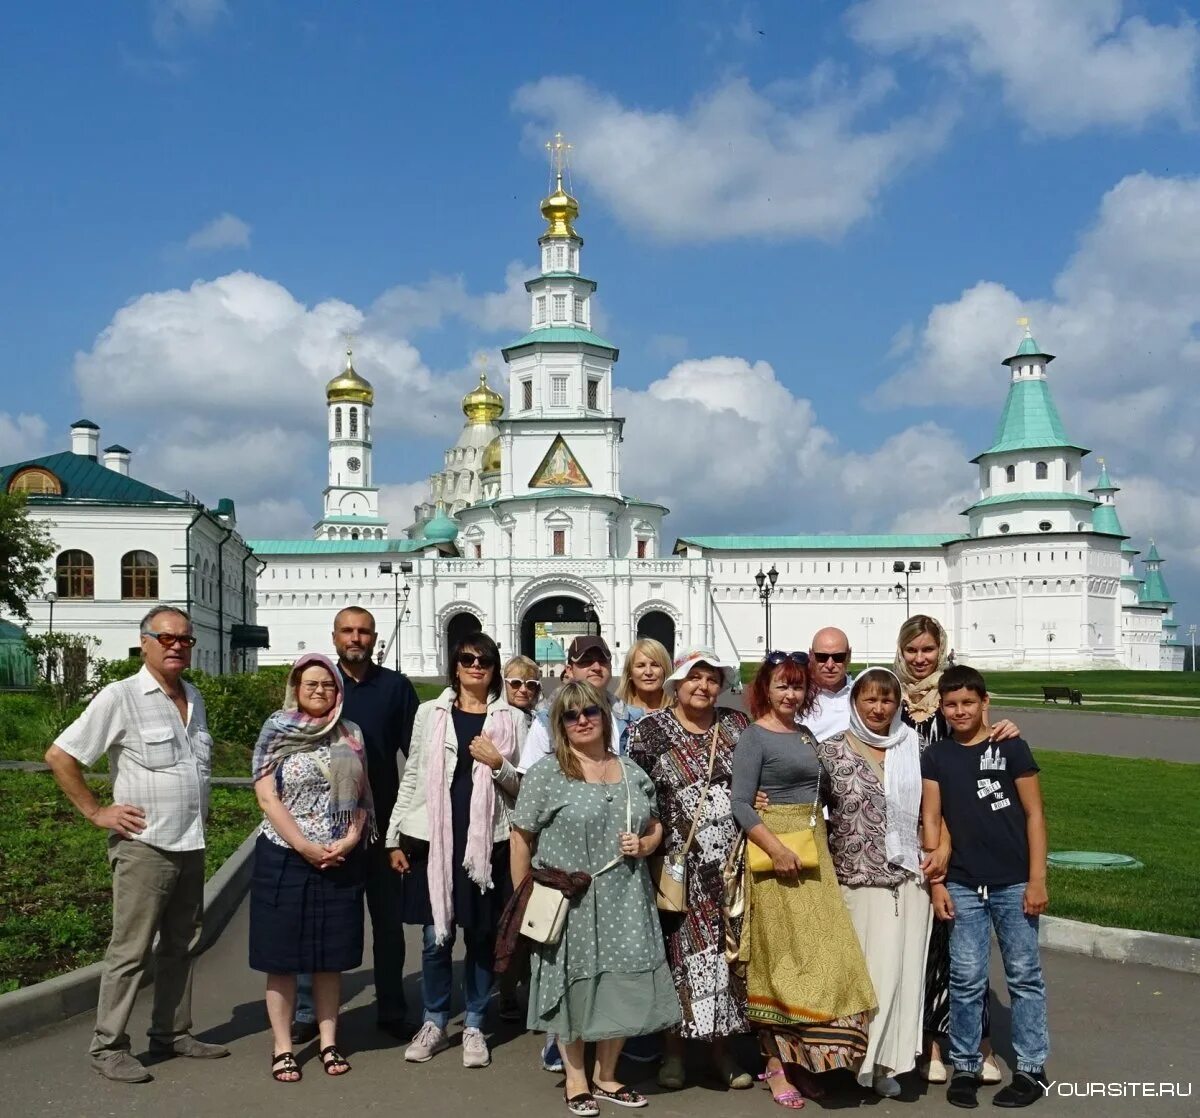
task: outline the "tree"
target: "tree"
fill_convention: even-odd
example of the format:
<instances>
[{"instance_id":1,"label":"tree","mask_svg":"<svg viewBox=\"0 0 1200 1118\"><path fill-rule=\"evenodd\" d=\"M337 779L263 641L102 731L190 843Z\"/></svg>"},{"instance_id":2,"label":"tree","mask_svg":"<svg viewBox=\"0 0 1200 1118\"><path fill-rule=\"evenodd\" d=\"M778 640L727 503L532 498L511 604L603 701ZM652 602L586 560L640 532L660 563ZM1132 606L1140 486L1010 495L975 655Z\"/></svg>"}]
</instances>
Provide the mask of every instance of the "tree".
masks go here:
<instances>
[{"instance_id":1,"label":"tree","mask_svg":"<svg viewBox=\"0 0 1200 1118\"><path fill-rule=\"evenodd\" d=\"M40 596L45 578L45 564L54 556L55 546L45 525L30 519L23 494L0 493L0 612L24 620L30 619L26 603L33 597Z\"/></svg>"}]
</instances>

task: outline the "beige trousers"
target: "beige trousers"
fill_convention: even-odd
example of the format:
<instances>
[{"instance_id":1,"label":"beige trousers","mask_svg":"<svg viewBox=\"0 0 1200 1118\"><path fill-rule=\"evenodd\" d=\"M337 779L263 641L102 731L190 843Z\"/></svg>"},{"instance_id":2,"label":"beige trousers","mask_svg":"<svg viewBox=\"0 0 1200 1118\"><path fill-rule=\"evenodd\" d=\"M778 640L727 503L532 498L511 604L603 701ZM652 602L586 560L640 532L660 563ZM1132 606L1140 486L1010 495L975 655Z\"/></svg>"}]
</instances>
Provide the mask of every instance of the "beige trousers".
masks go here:
<instances>
[{"instance_id":1,"label":"beige trousers","mask_svg":"<svg viewBox=\"0 0 1200 1118\"><path fill-rule=\"evenodd\" d=\"M131 1049L126 1029L156 935L154 997L149 1037L168 1042L191 1029L192 954L201 930L204 882L204 851L170 852L114 835L109 839L108 856L113 882L112 936L103 962L95 1032L89 1051L100 1058L111 1052Z\"/></svg>"}]
</instances>

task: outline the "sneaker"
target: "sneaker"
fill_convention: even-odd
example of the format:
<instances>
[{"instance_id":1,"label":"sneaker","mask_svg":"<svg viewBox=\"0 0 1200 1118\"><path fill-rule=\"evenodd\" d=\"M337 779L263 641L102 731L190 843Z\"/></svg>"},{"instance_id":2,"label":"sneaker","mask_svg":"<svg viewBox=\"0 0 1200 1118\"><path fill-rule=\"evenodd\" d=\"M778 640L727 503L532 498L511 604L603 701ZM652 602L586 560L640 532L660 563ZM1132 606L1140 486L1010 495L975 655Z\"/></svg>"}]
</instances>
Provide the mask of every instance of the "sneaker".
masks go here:
<instances>
[{"instance_id":1,"label":"sneaker","mask_svg":"<svg viewBox=\"0 0 1200 1118\"><path fill-rule=\"evenodd\" d=\"M1006 1108L1026 1107L1041 1099L1045 1094L1046 1079L1044 1073L1034 1073L1023 1071L1017 1071L1009 1085L1001 1089L993 1098L993 1105Z\"/></svg>"},{"instance_id":2,"label":"sneaker","mask_svg":"<svg viewBox=\"0 0 1200 1118\"><path fill-rule=\"evenodd\" d=\"M427 1062L435 1055L449 1047L449 1043L445 1031L433 1022L426 1021L408 1046L405 1051L405 1060L409 1062Z\"/></svg>"},{"instance_id":3,"label":"sneaker","mask_svg":"<svg viewBox=\"0 0 1200 1118\"><path fill-rule=\"evenodd\" d=\"M883 1098L898 1098L902 1092L901 1085L894 1076L875 1076L872 1085L874 1093Z\"/></svg>"},{"instance_id":4,"label":"sneaker","mask_svg":"<svg viewBox=\"0 0 1200 1118\"><path fill-rule=\"evenodd\" d=\"M462 1036L462 1058L463 1066L467 1068L480 1068L487 1067L490 1063L490 1054L484 1034L479 1028L469 1027L464 1029Z\"/></svg>"},{"instance_id":5,"label":"sneaker","mask_svg":"<svg viewBox=\"0 0 1200 1118\"><path fill-rule=\"evenodd\" d=\"M541 1059L543 1070L552 1073L562 1073L564 1067L555 1036L548 1036L541 1052Z\"/></svg>"},{"instance_id":6,"label":"sneaker","mask_svg":"<svg viewBox=\"0 0 1200 1118\"><path fill-rule=\"evenodd\" d=\"M948 1102L952 1105L962 1108L978 1108L977 1094L979 1085L979 1078L977 1074L964 1070L955 1070L948 1086L946 1096Z\"/></svg>"},{"instance_id":7,"label":"sneaker","mask_svg":"<svg viewBox=\"0 0 1200 1118\"><path fill-rule=\"evenodd\" d=\"M141 1062L129 1052L124 1050L118 1050L91 1057L91 1066L99 1074L112 1081L127 1083L149 1082L153 1077Z\"/></svg>"}]
</instances>

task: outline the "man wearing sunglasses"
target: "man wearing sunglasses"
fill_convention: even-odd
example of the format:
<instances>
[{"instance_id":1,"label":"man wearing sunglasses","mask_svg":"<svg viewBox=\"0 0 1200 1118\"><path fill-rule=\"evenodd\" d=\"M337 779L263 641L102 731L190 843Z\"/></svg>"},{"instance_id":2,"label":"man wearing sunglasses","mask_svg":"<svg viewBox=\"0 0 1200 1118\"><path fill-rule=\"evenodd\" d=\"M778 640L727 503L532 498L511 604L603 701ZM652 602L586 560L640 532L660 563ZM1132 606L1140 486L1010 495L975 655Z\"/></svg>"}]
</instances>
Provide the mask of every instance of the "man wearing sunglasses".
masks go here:
<instances>
[{"instance_id":1,"label":"man wearing sunglasses","mask_svg":"<svg viewBox=\"0 0 1200 1118\"><path fill-rule=\"evenodd\" d=\"M828 627L820 630L812 637L808 669L819 689L818 701L802 721L818 741L823 741L849 728L851 679L846 671L852 655L847 635L840 629Z\"/></svg>"},{"instance_id":2,"label":"man wearing sunglasses","mask_svg":"<svg viewBox=\"0 0 1200 1118\"><path fill-rule=\"evenodd\" d=\"M113 893L112 931L101 978L95 1032L89 1049L93 1069L110 1080L135 1084L153 1078L131 1051L127 1025L155 936L155 980L149 1051L157 1057L219 1058L230 1054L223 1046L201 1042L191 1036L192 951L201 929L204 881L204 822L208 811L212 739L208 733L203 698L183 677L196 642L189 616L180 608L162 605L150 610L139 625L143 665L135 676L109 684L98 692L78 719L59 734L44 756L59 786L84 817L109 834L108 851ZM102 807L83 779L82 768L109 754L113 804Z\"/></svg>"}]
</instances>

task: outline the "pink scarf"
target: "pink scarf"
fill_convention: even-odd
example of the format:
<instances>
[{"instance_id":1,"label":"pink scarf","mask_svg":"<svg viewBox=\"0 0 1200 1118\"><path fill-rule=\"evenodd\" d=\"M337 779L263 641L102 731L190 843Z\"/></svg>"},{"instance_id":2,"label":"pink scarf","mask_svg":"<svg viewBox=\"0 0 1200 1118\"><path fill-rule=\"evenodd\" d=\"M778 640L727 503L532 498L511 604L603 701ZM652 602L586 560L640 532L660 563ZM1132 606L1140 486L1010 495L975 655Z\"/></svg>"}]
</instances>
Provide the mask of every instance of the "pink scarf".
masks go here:
<instances>
[{"instance_id":1,"label":"pink scarf","mask_svg":"<svg viewBox=\"0 0 1200 1118\"><path fill-rule=\"evenodd\" d=\"M429 826L428 884L436 941L440 945L449 938L452 917L453 839L449 787L446 777L445 746L449 707L437 707L434 714L430 755L426 776L426 797ZM491 868L496 790L491 767L475 761L472 772L472 790L466 851L463 865L470 879L484 891L493 887ZM516 738L511 709L501 708L484 731L505 760L513 760Z\"/></svg>"}]
</instances>

